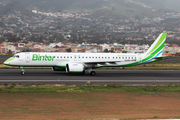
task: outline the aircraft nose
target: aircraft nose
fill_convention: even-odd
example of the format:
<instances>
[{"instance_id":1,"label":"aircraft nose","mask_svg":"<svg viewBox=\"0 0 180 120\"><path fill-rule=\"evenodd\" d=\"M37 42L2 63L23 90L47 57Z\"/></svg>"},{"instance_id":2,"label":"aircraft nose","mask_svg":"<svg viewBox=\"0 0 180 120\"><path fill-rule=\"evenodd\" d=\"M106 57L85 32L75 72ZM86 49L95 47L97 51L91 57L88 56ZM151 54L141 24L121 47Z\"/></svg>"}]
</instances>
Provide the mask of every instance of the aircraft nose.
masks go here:
<instances>
[{"instance_id":1,"label":"aircraft nose","mask_svg":"<svg viewBox=\"0 0 180 120\"><path fill-rule=\"evenodd\" d=\"M15 59L14 58L10 58L8 59L3 63L6 65L10 65L11 61Z\"/></svg>"},{"instance_id":2,"label":"aircraft nose","mask_svg":"<svg viewBox=\"0 0 180 120\"><path fill-rule=\"evenodd\" d=\"M5 60L4 64L7 65L11 64L9 63L11 62L6 62Z\"/></svg>"}]
</instances>

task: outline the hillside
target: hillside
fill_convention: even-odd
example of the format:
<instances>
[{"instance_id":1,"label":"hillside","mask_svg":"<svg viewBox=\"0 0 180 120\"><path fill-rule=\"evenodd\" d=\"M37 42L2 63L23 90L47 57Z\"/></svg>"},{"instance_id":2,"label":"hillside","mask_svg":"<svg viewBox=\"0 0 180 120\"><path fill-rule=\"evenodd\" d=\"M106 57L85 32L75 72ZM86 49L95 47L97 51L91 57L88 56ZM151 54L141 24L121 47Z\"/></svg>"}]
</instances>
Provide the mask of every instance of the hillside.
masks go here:
<instances>
[{"instance_id":1,"label":"hillside","mask_svg":"<svg viewBox=\"0 0 180 120\"><path fill-rule=\"evenodd\" d=\"M157 10L164 8L177 11L180 12L180 6L179 8L180 1L178 0L135 0L137 1L144 4L148 6L150 6L154 9L158 9Z\"/></svg>"},{"instance_id":2,"label":"hillside","mask_svg":"<svg viewBox=\"0 0 180 120\"><path fill-rule=\"evenodd\" d=\"M179 5L180 1L178 0L155 0L157 1L151 0L37 0L0 0L0 14L2 14L13 13L15 9L16 10L29 14L33 9L41 11L65 12L81 11L85 12L94 17L103 16L121 18L137 17L142 17L146 16L151 17L156 17L161 16L162 13L165 8L165 13L167 10L172 11L180 11ZM157 10L161 9L161 11L160 12Z\"/></svg>"}]
</instances>

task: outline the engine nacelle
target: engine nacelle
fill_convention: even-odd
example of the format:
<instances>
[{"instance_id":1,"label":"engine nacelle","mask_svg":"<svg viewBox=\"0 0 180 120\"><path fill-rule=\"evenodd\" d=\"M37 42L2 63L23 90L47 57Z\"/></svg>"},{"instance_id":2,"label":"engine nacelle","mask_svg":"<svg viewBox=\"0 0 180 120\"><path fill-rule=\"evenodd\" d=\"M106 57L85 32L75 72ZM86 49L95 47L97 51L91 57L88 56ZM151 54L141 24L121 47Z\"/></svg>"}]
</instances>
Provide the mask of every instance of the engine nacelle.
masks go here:
<instances>
[{"instance_id":1,"label":"engine nacelle","mask_svg":"<svg viewBox=\"0 0 180 120\"><path fill-rule=\"evenodd\" d=\"M57 67L52 67L52 70L55 71L66 71L66 69L65 68Z\"/></svg>"},{"instance_id":2,"label":"engine nacelle","mask_svg":"<svg viewBox=\"0 0 180 120\"><path fill-rule=\"evenodd\" d=\"M83 64L75 63L69 63L67 64L66 65L66 72L69 73L83 73L84 71L84 65Z\"/></svg>"}]
</instances>

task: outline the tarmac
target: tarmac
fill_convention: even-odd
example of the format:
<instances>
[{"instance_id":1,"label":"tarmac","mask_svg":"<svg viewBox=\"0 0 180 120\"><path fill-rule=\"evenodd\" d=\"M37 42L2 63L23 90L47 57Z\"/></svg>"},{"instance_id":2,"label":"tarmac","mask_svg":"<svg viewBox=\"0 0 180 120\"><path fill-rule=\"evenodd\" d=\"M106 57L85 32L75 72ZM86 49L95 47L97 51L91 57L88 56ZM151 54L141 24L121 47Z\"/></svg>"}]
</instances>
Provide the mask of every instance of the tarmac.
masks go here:
<instances>
[{"instance_id":1,"label":"tarmac","mask_svg":"<svg viewBox=\"0 0 180 120\"><path fill-rule=\"evenodd\" d=\"M19 83L24 84L31 83L35 83L56 84L84 84L88 81L91 81L92 84L105 84L109 83L113 84L118 83L129 85L139 85L160 84L169 84L171 83L176 84L180 84L180 70L126 70L106 69L95 69L96 73L96 76L90 76L87 70L84 75L78 74L68 74L65 72L53 71L50 69L25 69L25 75L21 75L20 73L21 69L0 69L0 83Z\"/></svg>"}]
</instances>

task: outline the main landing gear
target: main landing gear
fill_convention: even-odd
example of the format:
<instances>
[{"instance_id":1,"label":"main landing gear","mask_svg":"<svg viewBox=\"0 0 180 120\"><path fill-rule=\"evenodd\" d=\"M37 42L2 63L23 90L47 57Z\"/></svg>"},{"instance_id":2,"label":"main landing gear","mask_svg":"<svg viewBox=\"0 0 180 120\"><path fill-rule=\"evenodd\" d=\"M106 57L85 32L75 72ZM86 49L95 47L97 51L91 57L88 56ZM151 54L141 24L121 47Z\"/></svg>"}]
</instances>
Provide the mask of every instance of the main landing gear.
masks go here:
<instances>
[{"instance_id":1,"label":"main landing gear","mask_svg":"<svg viewBox=\"0 0 180 120\"><path fill-rule=\"evenodd\" d=\"M96 72L94 71L90 71L90 73L88 73L92 76L95 76L96 74Z\"/></svg>"},{"instance_id":2,"label":"main landing gear","mask_svg":"<svg viewBox=\"0 0 180 120\"><path fill-rule=\"evenodd\" d=\"M20 67L21 71L21 75L25 75L25 72L24 67Z\"/></svg>"},{"instance_id":3,"label":"main landing gear","mask_svg":"<svg viewBox=\"0 0 180 120\"><path fill-rule=\"evenodd\" d=\"M85 70L83 70L82 75L86 74L85 73Z\"/></svg>"},{"instance_id":4,"label":"main landing gear","mask_svg":"<svg viewBox=\"0 0 180 120\"><path fill-rule=\"evenodd\" d=\"M95 76L96 74L96 72L91 70L93 69L91 68L87 69L89 70L89 74L92 76Z\"/></svg>"}]
</instances>

